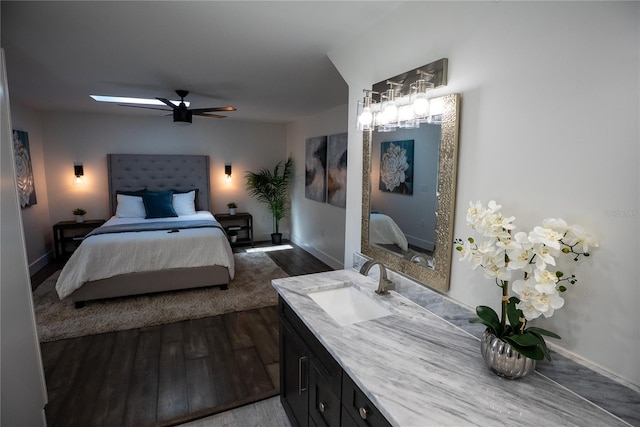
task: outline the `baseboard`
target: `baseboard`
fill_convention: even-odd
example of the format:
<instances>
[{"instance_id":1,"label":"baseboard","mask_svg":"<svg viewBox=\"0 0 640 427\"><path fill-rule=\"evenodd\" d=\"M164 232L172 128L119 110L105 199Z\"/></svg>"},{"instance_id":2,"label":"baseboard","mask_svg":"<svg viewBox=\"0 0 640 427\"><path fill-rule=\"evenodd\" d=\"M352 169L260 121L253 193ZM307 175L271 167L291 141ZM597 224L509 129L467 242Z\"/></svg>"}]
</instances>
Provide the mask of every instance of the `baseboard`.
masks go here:
<instances>
[{"instance_id":1,"label":"baseboard","mask_svg":"<svg viewBox=\"0 0 640 427\"><path fill-rule=\"evenodd\" d=\"M339 270L343 269L344 265L342 260L339 261L324 252L319 250L304 242L297 241L297 239L292 238L291 241L320 260L334 269Z\"/></svg>"},{"instance_id":2,"label":"baseboard","mask_svg":"<svg viewBox=\"0 0 640 427\"><path fill-rule=\"evenodd\" d=\"M29 272L30 276L32 276L37 272L39 271L47 265L53 257L52 252L50 251L46 253L29 265Z\"/></svg>"}]
</instances>

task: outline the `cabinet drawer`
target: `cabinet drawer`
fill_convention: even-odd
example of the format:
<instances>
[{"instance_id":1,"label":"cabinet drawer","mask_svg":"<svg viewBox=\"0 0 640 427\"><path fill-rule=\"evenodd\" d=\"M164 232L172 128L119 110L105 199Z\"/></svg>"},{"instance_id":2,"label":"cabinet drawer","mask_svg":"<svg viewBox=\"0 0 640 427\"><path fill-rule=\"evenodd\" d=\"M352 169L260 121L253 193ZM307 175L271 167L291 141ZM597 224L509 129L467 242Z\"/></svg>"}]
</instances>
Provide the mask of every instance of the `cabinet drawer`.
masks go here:
<instances>
[{"instance_id":1,"label":"cabinet drawer","mask_svg":"<svg viewBox=\"0 0 640 427\"><path fill-rule=\"evenodd\" d=\"M359 426L364 427L369 426L373 427L384 426L392 426L382 415L360 389L356 385L346 373L343 377L342 396L343 410L350 416L351 420L345 419L345 413L342 418L345 420L345 425L354 425L350 422L355 422Z\"/></svg>"},{"instance_id":2,"label":"cabinet drawer","mask_svg":"<svg viewBox=\"0 0 640 427\"><path fill-rule=\"evenodd\" d=\"M309 383L310 390L309 399L309 408L310 414L318 427L331 427L340 425L341 404L340 399L333 391L329 384L314 365L312 366Z\"/></svg>"},{"instance_id":3,"label":"cabinet drawer","mask_svg":"<svg viewBox=\"0 0 640 427\"><path fill-rule=\"evenodd\" d=\"M311 353L310 356L319 372L324 378L332 392L337 396L340 396L342 375L342 368L296 314L281 297L279 299L279 308L280 316L287 321L292 328L302 339L309 348Z\"/></svg>"}]
</instances>

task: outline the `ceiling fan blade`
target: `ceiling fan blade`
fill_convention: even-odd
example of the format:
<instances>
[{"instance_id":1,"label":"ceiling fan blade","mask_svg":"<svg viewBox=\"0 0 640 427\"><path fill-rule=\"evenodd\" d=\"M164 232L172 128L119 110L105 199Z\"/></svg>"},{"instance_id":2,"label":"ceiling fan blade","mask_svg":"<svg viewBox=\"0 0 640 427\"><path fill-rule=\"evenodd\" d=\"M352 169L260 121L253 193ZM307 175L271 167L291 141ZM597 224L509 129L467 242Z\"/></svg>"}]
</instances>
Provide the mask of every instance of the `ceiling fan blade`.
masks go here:
<instances>
[{"instance_id":1,"label":"ceiling fan blade","mask_svg":"<svg viewBox=\"0 0 640 427\"><path fill-rule=\"evenodd\" d=\"M165 108L150 107L133 105L127 104L117 104L120 106L130 107L137 108L149 109L167 111L172 111Z\"/></svg>"},{"instance_id":2,"label":"ceiling fan blade","mask_svg":"<svg viewBox=\"0 0 640 427\"><path fill-rule=\"evenodd\" d=\"M173 109L178 108L178 106L177 106L170 101L168 99L164 98L157 97L156 99L157 99L164 103Z\"/></svg>"},{"instance_id":3,"label":"ceiling fan blade","mask_svg":"<svg viewBox=\"0 0 640 427\"><path fill-rule=\"evenodd\" d=\"M203 116L201 117L218 118L223 118L227 117L227 116L215 114L210 114L202 112L193 112L194 115Z\"/></svg>"},{"instance_id":4,"label":"ceiling fan blade","mask_svg":"<svg viewBox=\"0 0 640 427\"><path fill-rule=\"evenodd\" d=\"M215 107L209 108L191 109L191 110L194 114L197 113L209 112L218 111L236 111L236 108L231 106L228 106L224 107Z\"/></svg>"}]
</instances>

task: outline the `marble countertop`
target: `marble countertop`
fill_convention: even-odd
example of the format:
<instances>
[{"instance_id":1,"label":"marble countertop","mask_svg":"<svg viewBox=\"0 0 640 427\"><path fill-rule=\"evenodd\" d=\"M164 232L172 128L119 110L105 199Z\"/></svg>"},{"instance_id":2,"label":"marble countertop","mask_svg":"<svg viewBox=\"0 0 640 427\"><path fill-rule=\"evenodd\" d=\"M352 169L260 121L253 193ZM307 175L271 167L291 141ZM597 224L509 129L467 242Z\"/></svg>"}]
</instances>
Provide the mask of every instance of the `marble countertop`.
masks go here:
<instances>
[{"instance_id":1,"label":"marble countertop","mask_svg":"<svg viewBox=\"0 0 640 427\"><path fill-rule=\"evenodd\" d=\"M272 285L387 419L392 424L398 426L468 426L507 425L530 426L550 425L577 426L629 426L629 424L537 372L519 380L506 380L492 373L485 364L480 353L478 339L397 293L381 296L374 293L378 283L352 269L328 272L273 280ZM393 315L344 326L339 325L317 304L307 294L345 282L349 283L383 302Z\"/></svg>"}]
</instances>

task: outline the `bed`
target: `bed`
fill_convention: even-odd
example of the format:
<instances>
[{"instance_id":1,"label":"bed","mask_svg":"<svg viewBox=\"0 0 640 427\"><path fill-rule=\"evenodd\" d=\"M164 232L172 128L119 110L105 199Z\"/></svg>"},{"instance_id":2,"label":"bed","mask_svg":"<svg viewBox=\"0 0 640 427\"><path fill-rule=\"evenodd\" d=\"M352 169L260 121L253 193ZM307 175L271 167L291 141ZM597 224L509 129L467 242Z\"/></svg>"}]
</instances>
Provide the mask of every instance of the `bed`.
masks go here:
<instances>
[{"instance_id":1,"label":"bed","mask_svg":"<svg viewBox=\"0 0 640 427\"><path fill-rule=\"evenodd\" d=\"M408 251L408 242L406 237L398 225L388 216L381 213L373 212L370 215L370 223L369 227L370 233L369 240L371 244L386 245L396 245L404 252Z\"/></svg>"},{"instance_id":2,"label":"bed","mask_svg":"<svg viewBox=\"0 0 640 427\"><path fill-rule=\"evenodd\" d=\"M55 286L60 299L69 298L80 307L85 301L199 287L218 286L225 290L234 275L233 253L224 231L210 213L209 156L108 154L107 158L109 190L109 204L112 217L103 225L88 235L73 254L63 269Z\"/></svg>"}]
</instances>

